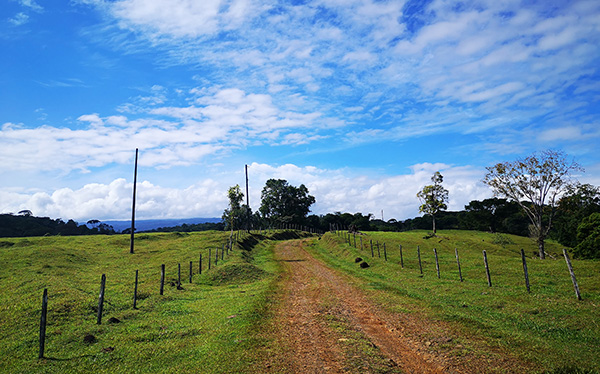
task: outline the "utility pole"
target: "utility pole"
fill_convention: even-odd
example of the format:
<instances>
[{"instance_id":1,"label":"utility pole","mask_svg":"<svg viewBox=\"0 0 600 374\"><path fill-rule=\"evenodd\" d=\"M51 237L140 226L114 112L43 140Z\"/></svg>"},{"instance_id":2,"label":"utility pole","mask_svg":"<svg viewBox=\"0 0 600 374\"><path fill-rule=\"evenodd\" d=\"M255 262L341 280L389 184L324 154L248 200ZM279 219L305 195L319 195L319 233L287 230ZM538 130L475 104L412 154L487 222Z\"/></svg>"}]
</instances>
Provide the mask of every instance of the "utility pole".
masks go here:
<instances>
[{"instance_id":1,"label":"utility pole","mask_svg":"<svg viewBox=\"0 0 600 374\"><path fill-rule=\"evenodd\" d=\"M250 213L249 200L248 171L248 165L245 165L246 186L246 196L247 216L247 232L251 231L250 230Z\"/></svg>"},{"instance_id":2,"label":"utility pole","mask_svg":"<svg viewBox=\"0 0 600 374\"><path fill-rule=\"evenodd\" d=\"M137 176L138 154L138 148L136 148L135 162L134 171L133 194L132 212L130 240L130 254L134 254L134 242L135 220L135 215L136 193Z\"/></svg>"}]
</instances>

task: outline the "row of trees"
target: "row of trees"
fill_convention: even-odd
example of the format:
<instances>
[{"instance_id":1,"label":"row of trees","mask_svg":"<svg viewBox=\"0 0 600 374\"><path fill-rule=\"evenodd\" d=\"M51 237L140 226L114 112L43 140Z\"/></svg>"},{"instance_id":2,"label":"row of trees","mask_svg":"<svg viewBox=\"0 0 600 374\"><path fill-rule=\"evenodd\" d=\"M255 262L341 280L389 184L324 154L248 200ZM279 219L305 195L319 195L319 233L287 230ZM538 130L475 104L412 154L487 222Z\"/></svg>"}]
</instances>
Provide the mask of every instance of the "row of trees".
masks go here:
<instances>
[{"instance_id":1,"label":"row of trees","mask_svg":"<svg viewBox=\"0 0 600 374\"><path fill-rule=\"evenodd\" d=\"M498 221L494 219L498 209L517 204L529 221L528 229L529 235L537 242L540 259L545 259L545 241L551 233L552 228L558 226L554 237L562 243L574 247L575 254L581 257L600 257L600 230L597 224L600 220L599 189L590 185L582 185L572 179L572 173L584 170L574 161L567 160L565 153L548 150L516 161L500 163L488 168L483 182L492 188L495 195L505 199L490 199L483 202L473 202L464 208L468 211L479 212L479 218L491 218L490 230L495 232ZM431 179L434 184L425 186L417 195L421 201L420 211L432 217L434 236L436 231L436 215L447 209L448 191L442 187L443 176L437 171ZM558 218L558 225L553 220Z\"/></svg>"},{"instance_id":2,"label":"row of trees","mask_svg":"<svg viewBox=\"0 0 600 374\"><path fill-rule=\"evenodd\" d=\"M572 179L572 172L584 171L576 162L568 160L564 153L549 150L510 162L503 162L487 168L487 172L482 181L492 189L496 197L480 201L471 201L462 212L446 212L449 193L443 186L443 175L438 171L431 177L432 184L424 186L416 195L422 201L418 210L431 220L434 236L441 219L445 228L471 229L527 235L536 241L540 258L545 259L545 242L548 237L554 238L564 245L576 248L574 253L580 257L593 257L600 254L600 230L597 223L600 223L600 194L598 188L590 185L581 185ZM372 215L341 213L328 214L324 216L307 216L315 199L304 185L295 187L280 179L269 179L262 191L259 211L253 214L247 205L242 205L244 195L237 185L229 189L229 207L224 211L223 219L229 229L271 226L288 223L307 225L327 231L332 223L360 230L389 229L401 230L423 228L423 220L418 218L402 222L394 221L385 222L372 219Z\"/></svg>"},{"instance_id":3,"label":"row of trees","mask_svg":"<svg viewBox=\"0 0 600 374\"><path fill-rule=\"evenodd\" d=\"M18 215L10 214L0 214L0 237L14 237L33 236L56 235L73 236L80 235L115 234L113 227L95 220L90 220L89 225L81 225L71 219L66 222L61 219L52 219L48 217L35 217L29 210L19 211Z\"/></svg>"},{"instance_id":4,"label":"row of trees","mask_svg":"<svg viewBox=\"0 0 600 374\"><path fill-rule=\"evenodd\" d=\"M252 213L251 208L245 204L242 204L244 197L239 185L234 186L229 188L228 192L229 206L224 211L222 218L227 230L248 229L254 227L277 227L283 224L293 224L308 225L307 216L310 211L310 206L316 202L314 196L310 195L306 186L302 184L298 187L290 185L286 180L278 179L269 179L266 184L261 193L261 204L258 212Z\"/></svg>"}]
</instances>

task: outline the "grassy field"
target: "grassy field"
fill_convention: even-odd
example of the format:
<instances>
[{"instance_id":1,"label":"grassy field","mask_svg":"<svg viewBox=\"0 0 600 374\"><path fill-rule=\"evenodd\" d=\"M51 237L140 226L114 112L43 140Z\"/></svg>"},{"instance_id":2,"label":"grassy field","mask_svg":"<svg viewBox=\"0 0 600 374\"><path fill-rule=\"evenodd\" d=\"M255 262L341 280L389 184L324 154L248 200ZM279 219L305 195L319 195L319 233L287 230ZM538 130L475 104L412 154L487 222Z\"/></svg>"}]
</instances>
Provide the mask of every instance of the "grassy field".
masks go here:
<instances>
[{"instance_id":1,"label":"grassy field","mask_svg":"<svg viewBox=\"0 0 600 374\"><path fill-rule=\"evenodd\" d=\"M246 238L215 267L214 251L228 241L228 234L223 232L140 234L136 236L136 254L129 255L129 236L44 237L0 239L0 373L41 373L126 372L130 373L187 372L218 373L259 372L268 354L273 351L270 315L280 281L280 266L273 258L273 241L298 237L280 232ZM434 342L428 349L455 357L481 357L491 362L509 354L526 362L537 372L572 373L564 368L600 370L600 261L573 261L583 300L577 301L560 246L550 242L547 249L552 257L544 261L534 258L535 245L528 238L467 231L441 231L436 238L424 239L426 231L401 233L368 233L357 237L357 246L363 240L363 249L352 248L342 237L329 233L308 248L317 256L347 274L378 303L394 313L426 314L428 320L451 326L452 342ZM37 360L41 298L44 287L50 292L45 360ZM101 274L106 274L106 298L102 325L95 324ZM525 290L520 251L525 248L530 273L531 293ZM488 287L482 255L484 248L488 255L493 287ZM139 270L138 309L132 307L135 270ZM164 296L159 295L160 267L164 263L167 271ZM459 250L464 281L460 283L454 251ZM438 250L441 278L437 278L433 248ZM370 264L369 269L360 269L354 260L360 256ZM182 290L176 288L178 263L182 269ZM423 274L418 270L417 245L421 251ZM193 283L188 282L189 261L193 261ZM203 275L197 274L200 253L203 257ZM213 254L212 269L207 272L209 248ZM403 247L404 269L400 265L399 244ZM94 337L90 343L84 340L89 334ZM371 258L370 240L375 244ZM119 319L119 323L109 323L110 318ZM383 242L388 258L385 262Z\"/></svg>"},{"instance_id":2,"label":"grassy field","mask_svg":"<svg viewBox=\"0 0 600 374\"><path fill-rule=\"evenodd\" d=\"M269 251L259 246L252 251L243 251L238 247L215 267L213 257L211 270L207 272L209 247L214 257L216 247L220 249L229 237L223 232L141 234L136 236L136 254L129 254L129 236L51 237L0 239L0 372L12 373L125 372L129 373L174 372L232 373L245 371L256 359L253 352L266 341L255 334L269 308L269 299L278 271ZM49 301L45 360L37 360L42 291L48 289ZM95 324L101 274L106 274L106 296L102 325ZM139 269L139 281L137 310L132 307L135 271ZM166 265L166 281L164 295L159 295L161 263ZM179 262L182 268L182 290L176 287ZM193 283L189 283L189 261L193 261ZM198 274L200 253L203 257L203 275ZM119 319L119 323L110 323L111 318Z\"/></svg>"},{"instance_id":3,"label":"grassy field","mask_svg":"<svg viewBox=\"0 0 600 374\"><path fill-rule=\"evenodd\" d=\"M565 368L599 371L600 364L600 261L572 261L581 291L583 300L577 301L561 248L555 243L548 243L547 251L552 256L544 262L534 257L535 245L529 238L468 231L440 231L437 237L427 239L425 230L401 233L385 233L371 232L356 237L358 248L362 236L363 250L354 248L354 236L350 237L350 246L344 237L329 233L311 248L314 253L330 264L359 280L359 285L388 310L400 313L425 313L431 320L450 325L456 335L451 343L432 344L431 349L453 356L478 356L491 361L500 359L503 353L508 353L527 362L537 371L573 372ZM526 291L520 252L521 247L525 250L532 293ZM488 286L482 251L487 252L493 287ZM458 248L464 282L460 282L454 248ZM361 269L354 260L359 256L369 263L369 269ZM437 275L433 248L438 250L440 280ZM423 272L421 276L416 246L420 247ZM402 245L404 268L400 265L400 245ZM388 261L384 257L383 243L385 243ZM371 254L371 240L374 247L374 258Z\"/></svg>"}]
</instances>

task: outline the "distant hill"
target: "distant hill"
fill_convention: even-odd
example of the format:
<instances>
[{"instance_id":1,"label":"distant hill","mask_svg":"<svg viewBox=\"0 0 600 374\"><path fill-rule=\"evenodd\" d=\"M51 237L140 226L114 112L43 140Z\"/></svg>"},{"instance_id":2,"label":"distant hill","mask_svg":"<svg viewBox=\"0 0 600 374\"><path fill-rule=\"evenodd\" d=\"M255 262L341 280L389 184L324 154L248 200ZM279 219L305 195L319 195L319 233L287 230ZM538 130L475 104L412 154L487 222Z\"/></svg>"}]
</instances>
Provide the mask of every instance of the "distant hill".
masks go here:
<instances>
[{"instance_id":1,"label":"distant hill","mask_svg":"<svg viewBox=\"0 0 600 374\"><path fill-rule=\"evenodd\" d=\"M162 219L140 220L136 219L135 224L136 232L148 231L160 228L179 226L184 224L188 225L206 223L217 223L221 222L221 218L185 218L183 219ZM115 231L120 232L131 227L131 220L107 220L101 222L113 227Z\"/></svg>"}]
</instances>

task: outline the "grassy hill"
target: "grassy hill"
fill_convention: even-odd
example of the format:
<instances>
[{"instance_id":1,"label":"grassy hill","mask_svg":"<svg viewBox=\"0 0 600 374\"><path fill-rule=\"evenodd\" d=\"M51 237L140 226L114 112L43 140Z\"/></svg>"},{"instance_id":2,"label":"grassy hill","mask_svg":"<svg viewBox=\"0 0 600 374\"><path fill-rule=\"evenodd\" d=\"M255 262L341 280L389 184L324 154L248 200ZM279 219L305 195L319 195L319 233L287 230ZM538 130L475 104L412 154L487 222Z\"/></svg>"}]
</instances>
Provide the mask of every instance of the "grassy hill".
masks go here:
<instances>
[{"instance_id":1,"label":"grassy hill","mask_svg":"<svg viewBox=\"0 0 600 374\"><path fill-rule=\"evenodd\" d=\"M577 301L561 247L552 241L547 243L548 260L541 261L535 256L536 246L529 238L472 231L449 231L440 231L437 237L426 239L427 231L413 231L401 233L387 233L371 232L356 236L358 248L354 248L354 235L347 244L348 234L337 235L329 233L313 249L314 253L326 262L350 275L363 289L388 310L398 313L426 314L431 320L448 326L455 336L450 343L431 344L430 350L452 357L483 357L491 362L501 362L504 353L513 355L530 363L535 372L556 371L556 373L581 373L571 368L589 369L596 373L600 368L600 262L588 260L572 260L583 301ZM532 293L526 291L520 248L525 250ZM482 251L486 249L491 275L492 287L488 286ZM459 281L459 274L455 254L455 247L459 252L463 281ZM354 260L360 256L371 266L362 270ZM433 248L438 252L440 275L438 280ZM421 249L423 275L419 269L417 246ZM400 264L400 246L402 244L404 268ZM371 256L370 242L374 244L374 257ZM383 243L385 243L388 260L384 258ZM377 254L378 241L381 257ZM360 237L364 246L360 250Z\"/></svg>"},{"instance_id":2,"label":"grassy hill","mask_svg":"<svg viewBox=\"0 0 600 374\"><path fill-rule=\"evenodd\" d=\"M129 236L44 237L0 239L0 372L13 373L140 372L200 372L207 373L260 372L262 359L269 350L270 338L264 327L269 323L272 296L276 293L280 264L273 260L272 241L298 237L281 232L245 237L215 268L214 253L228 241L228 233L212 231L194 233L136 234L136 254L129 255ZM423 314L430 320L449 326L453 338L448 342L432 342L429 349L453 357L481 357L498 362L506 352L528 362L538 373L572 367L600 371L600 261L572 261L584 300L577 301L559 245L549 242L547 251L555 258L542 261L534 258L535 244L526 238L469 231L440 231L437 237L425 239L425 230L399 233L370 232L356 236L357 246L363 241L363 248L354 248L354 236L349 246L344 237L331 233L313 241L310 252L346 274L384 308L397 313ZM37 360L41 298L44 287L49 291L48 323L45 360ZM95 324L101 274L106 274L106 299L102 325ZM530 273L531 293L525 290L520 251L525 248ZM488 256L493 286L488 287L482 255L484 248ZM135 270L139 270L138 309L132 307ZM165 295L159 295L160 265L166 265ZM459 250L464 281L460 283L454 251ZM369 269L361 269L354 260L360 256L370 264ZM440 267L440 280L437 276L433 248L437 248ZM182 270L182 289L176 288L178 263ZM423 274L418 270L417 245L421 252ZM198 274L199 254L203 256L203 274ZM400 264L399 244L403 249L404 269ZM194 272L191 285L188 278L191 260ZM211 271L207 270L209 248L212 254ZM371 258L370 240L375 245Z\"/></svg>"},{"instance_id":3,"label":"grassy hill","mask_svg":"<svg viewBox=\"0 0 600 374\"><path fill-rule=\"evenodd\" d=\"M193 372L220 373L243 372L254 360L251 353L261 343L253 334L268 306L268 296L277 272L275 263L269 260L269 252L257 247L254 252L241 251L239 245L215 267L214 254L228 239L228 233L214 231L197 233L141 234L136 236L136 254L129 254L129 237L124 235L109 236L17 238L0 240L0 372L13 373L128 372ZM49 297L46 360L37 360L42 290L48 288ZM103 324L95 324L101 274L107 274ZM139 270L139 280L137 309L132 308L135 270ZM164 295L159 295L161 263L166 265L166 281ZM177 289L178 263L182 269L182 290ZM193 280L189 283L189 261L193 261ZM203 257L203 275L198 274L200 253ZM209 248L212 254L211 271L207 271ZM111 318L117 319L119 323L110 323Z\"/></svg>"}]
</instances>

